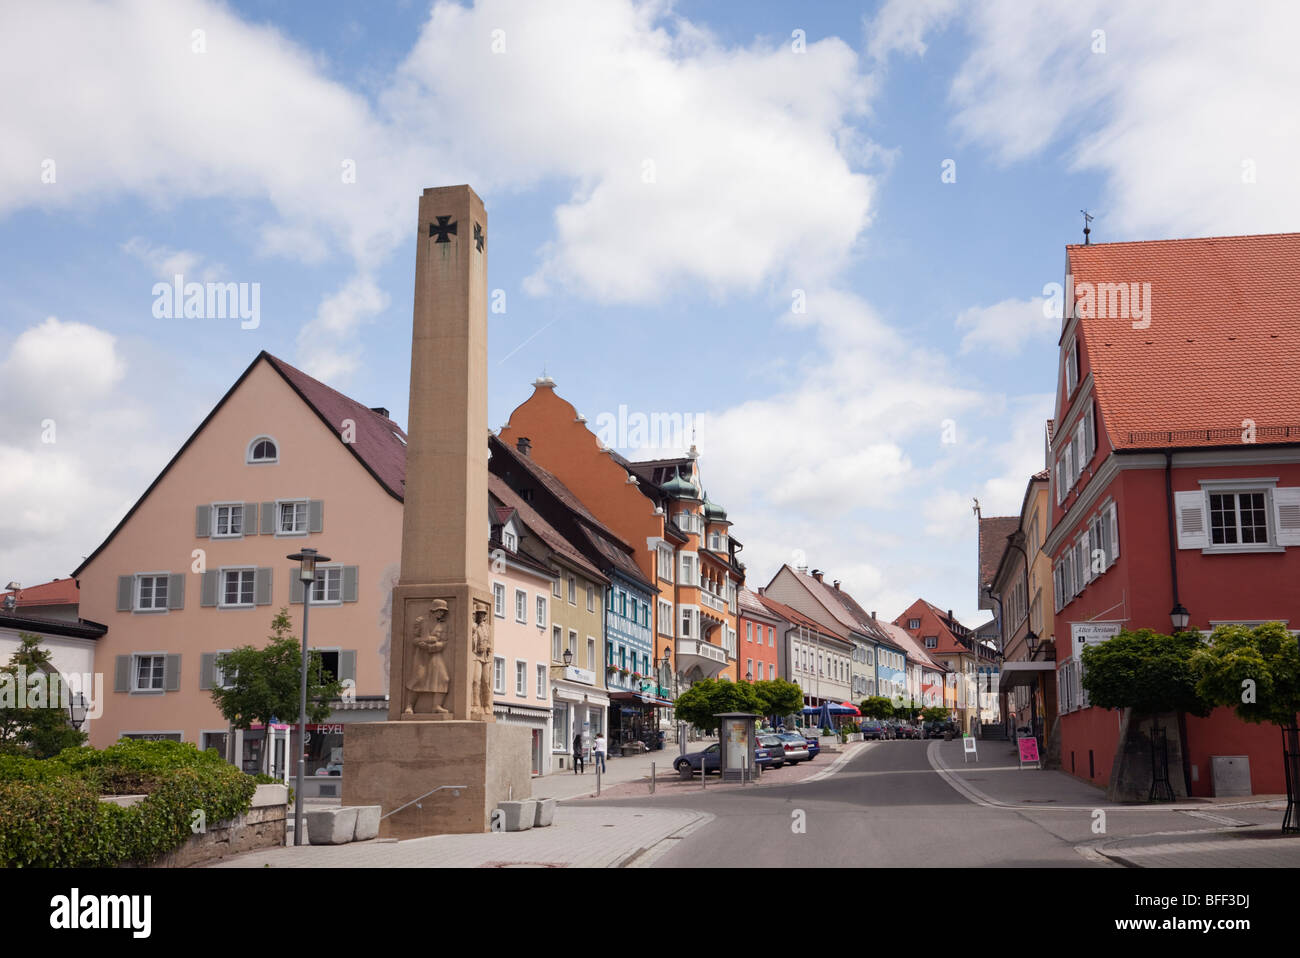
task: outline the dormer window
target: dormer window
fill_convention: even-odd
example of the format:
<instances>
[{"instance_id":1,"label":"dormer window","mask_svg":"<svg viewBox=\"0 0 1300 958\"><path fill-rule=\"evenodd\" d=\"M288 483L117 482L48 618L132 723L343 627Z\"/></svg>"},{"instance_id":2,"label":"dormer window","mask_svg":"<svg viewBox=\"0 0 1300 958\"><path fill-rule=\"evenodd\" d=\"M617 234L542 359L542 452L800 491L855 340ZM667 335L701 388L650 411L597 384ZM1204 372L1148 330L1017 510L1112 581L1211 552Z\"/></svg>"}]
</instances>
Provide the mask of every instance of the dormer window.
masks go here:
<instances>
[{"instance_id":1,"label":"dormer window","mask_svg":"<svg viewBox=\"0 0 1300 958\"><path fill-rule=\"evenodd\" d=\"M259 436L248 445L247 464L265 464L278 462L278 446L274 439L267 436Z\"/></svg>"},{"instance_id":2,"label":"dormer window","mask_svg":"<svg viewBox=\"0 0 1300 958\"><path fill-rule=\"evenodd\" d=\"M1079 380L1079 357L1077 347L1077 342L1072 342L1067 352L1065 373L1066 377L1066 393L1067 397L1073 394Z\"/></svg>"}]
</instances>

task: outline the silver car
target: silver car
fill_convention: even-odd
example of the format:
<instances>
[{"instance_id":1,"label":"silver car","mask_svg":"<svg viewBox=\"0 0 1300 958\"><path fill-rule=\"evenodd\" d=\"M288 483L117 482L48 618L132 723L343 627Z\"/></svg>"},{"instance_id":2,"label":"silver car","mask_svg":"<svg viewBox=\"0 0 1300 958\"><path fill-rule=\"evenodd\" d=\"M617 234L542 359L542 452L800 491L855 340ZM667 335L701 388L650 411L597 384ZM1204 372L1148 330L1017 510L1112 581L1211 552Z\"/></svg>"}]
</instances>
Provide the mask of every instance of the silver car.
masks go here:
<instances>
[{"instance_id":1,"label":"silver car","mask_svg":"<svg viewBox=\"0 0 1300 958\"><path fill-rule=\"evenodd\" d=\"M785 764L796 765L801 761L811 760L811 754L802 735L790 732L776 733L778 738L783 742L785 750Z\"/></svg>"}]
</instances>

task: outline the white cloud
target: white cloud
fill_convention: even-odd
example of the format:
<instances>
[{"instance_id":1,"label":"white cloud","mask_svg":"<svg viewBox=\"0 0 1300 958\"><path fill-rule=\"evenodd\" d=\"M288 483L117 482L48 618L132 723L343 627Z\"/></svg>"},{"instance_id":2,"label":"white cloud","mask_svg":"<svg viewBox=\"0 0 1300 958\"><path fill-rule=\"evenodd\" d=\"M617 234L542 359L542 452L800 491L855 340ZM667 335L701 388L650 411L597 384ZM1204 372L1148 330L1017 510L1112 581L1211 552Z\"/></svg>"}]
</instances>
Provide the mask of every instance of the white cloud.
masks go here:
<instances>
[{"instance_id":1,"label":"white cloud","mask_svg":"<svg viewBox=\"0 0 1300 958\"><path fill-rule=\"evenodd\" d=\"M1061 321L1045 314L1045 302L1041 297L1027 300L1007 299L987 307L972 307L962 311L956 319L956 329L965 331L959 350L964 354L980 348L1002 355L1015 355L1037 338L1057 335Z\"/></svg>"},{"instance_id":2,"label":"white cloud","mask_svg":"<svg viewBox=\"0 0 1300 958\"><path fill-rule=\"evenodd\" d=\"M387 308L391 298L366 275L353 276L340 290L323 299L314 318L303 327L298 336L299 350L305 370L323 381L337 384L346 381L359 365L359 353L353 341L356 329Z\"/></svg>"},{"instance_id":3,"label":"white cloud","mask_svg":"<svg viewBox=\"0 0 1300 958\"><path fill-rule=\"evenodd\" d=\"M1293 230L1300 211L1300 178L1293 176L1294 158L1300 151L1300 124L1294 111L1294 91L1300 87L1300 63L1291 40L1300 29L1300 8L1286 0L1240 4L1128 3L1121 0L1083 0L1068 5L1042 0L994 0L971 7L967 24L974 46L952 87L957 126L968 140L984 146L1007 164L1050 150L1067 157L1070 170L1100 172L1106 184L1092 240L1215 235ZM1105 52L1094 52L1097 30L1104 30Z\"/></svg>"},{"instance_id":4,"label":"white cloud","mask_svg":"<svg viewBox=\"0 0 1300 958\"><path fill-rule=\"evenodd\" d=\"M123 244L121 249L148 267L156 278L171 282L176 275L185 276L187 280L206 282L217 281L225 271L223 266L211 263L199 269L204 257L190 250L178 250L162 245L154 245L144 238L136 235Z\"/></svg>"},{"instance_id":5,"label":"white cloud","mask_svg":"<svg viewBox=\"0 0 1300 958\"><path fill-rule=\"evenodd\" d=\"M891 53L898 52L920 56L926 52L924 36L928 31L945 26L957 9L957 0L887 0L866 25L868 55L878 61L884 61Z\"/></svg>"}]
</instances>

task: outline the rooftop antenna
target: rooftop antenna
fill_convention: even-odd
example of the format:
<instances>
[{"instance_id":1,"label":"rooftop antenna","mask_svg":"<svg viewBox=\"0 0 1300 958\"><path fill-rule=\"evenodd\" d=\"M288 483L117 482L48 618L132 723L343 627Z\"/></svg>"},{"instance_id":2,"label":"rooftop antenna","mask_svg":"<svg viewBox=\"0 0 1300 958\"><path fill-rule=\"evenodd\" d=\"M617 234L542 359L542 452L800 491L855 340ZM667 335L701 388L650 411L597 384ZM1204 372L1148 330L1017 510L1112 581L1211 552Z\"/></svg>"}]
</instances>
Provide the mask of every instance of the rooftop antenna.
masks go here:
<instances>
[{"instance_id":1,"label":"rooftop antenna","mask_svg":"<svg viewBox=\"0 0 1300 958\"><path fill-rule=\"evenodd\" d=\"M1084 245L1089 245L1090 241L1089 242L1090 229L1089 224L1095 218L1085 209L1079 211L1083 214L1085 224L1083 229L1084 239Z\"/></svg>"},{"instance_id":2,"label":"rooftop antenna","mask_svg":"<svg viewBox=\"0 0 1300 958\"><path fill-rule=\"evenodd\" d=\"M977 498L973 498L973 513L977 519L981 518L981 509L979 501Z\"/></svg>"}]
</instances>

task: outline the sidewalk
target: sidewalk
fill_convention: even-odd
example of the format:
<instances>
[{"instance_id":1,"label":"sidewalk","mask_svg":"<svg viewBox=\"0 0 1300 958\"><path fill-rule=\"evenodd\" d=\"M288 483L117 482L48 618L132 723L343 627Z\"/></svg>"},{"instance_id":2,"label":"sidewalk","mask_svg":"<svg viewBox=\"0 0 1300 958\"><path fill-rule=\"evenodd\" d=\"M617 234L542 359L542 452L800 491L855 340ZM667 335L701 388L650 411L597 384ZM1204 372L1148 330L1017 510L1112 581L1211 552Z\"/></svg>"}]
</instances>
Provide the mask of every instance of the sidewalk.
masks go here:
<instances>
[{"instance_id":1,"label":"sidewalk","mask_svg":"<svg viewBox=\"0 0 1300 958\"><path fill-rule=\"evenodd\" d=\"M587 805L578 807L558 806L552 826L515 832L436 836L403 841L381 840L333 846L285 846L235 856L210 867L249 868L276 867L338 868L395 867L477 867L635 867L653 860L668 846L660 844L713 817L698 811L620 808Z\"/></svg>"},{"instance_id":2,"label":"sidewalk","mask_svg":"<svg viewBox=\"0 0 1300 958\"><path fill-rule=\"evenodd\" d=\"M648 794L651 765L655 765L655 776L658 784L667 777L676 779L672 764L679 756L679 746L670 743L664 749L630 756L606 757L606 773L601 776L602 797L610 788L627 783L639 783L642 787L636 794ZM585 774L576 774L570 770L557 771L545 776L532 779L532 798L555 798L559 800L594 797L596 792L596 773L591 763L587 763ZM687 743L688 752L703 750L716 742L716 737Z\"/></svg>"},{"instance_id":3,"label":"sidewalk","mask_svg":"<svg viewBox=\"0 0 1300 958\"><path fill-rule=\"evenodd\" d=\"M1020 769L1015 745L999 740L980 740L978 761L963 762L962 742L931 742L926 754L932 767L969 801L987 807L1015 810L1070 841L1082 856L1098 863L1146 868L1300 867L1300 836L1280 833L1286 796L1264 795L1223 798L1186 798L1173 803L1127 804L1106 802L1104 791L1059 770ZM1108 837L1098 838L1088 833L1099 812L1105 812Z\"/></svg>"}]
</instances>

